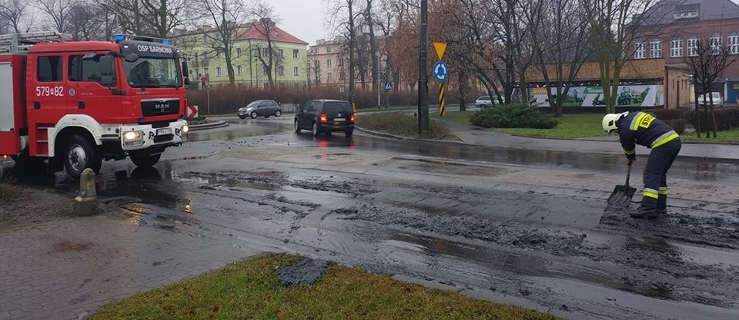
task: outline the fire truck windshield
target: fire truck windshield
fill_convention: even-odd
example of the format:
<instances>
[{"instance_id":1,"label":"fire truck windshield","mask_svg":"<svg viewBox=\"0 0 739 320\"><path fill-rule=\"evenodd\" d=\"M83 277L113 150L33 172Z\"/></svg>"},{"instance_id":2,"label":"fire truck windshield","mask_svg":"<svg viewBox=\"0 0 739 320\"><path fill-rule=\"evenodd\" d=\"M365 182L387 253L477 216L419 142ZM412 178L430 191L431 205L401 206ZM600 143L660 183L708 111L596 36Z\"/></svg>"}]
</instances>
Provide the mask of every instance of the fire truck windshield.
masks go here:
<instances>
[{"instance_id":1,"label":"fire truck windshield","mask_svg":"<svg viewBox=\"0 0 739 320\"><path fill-rule=\"evenodd\" d=\"M172 57L167 58L139 57L133 61L124 60L124 65L126 76L128 83L131 87L146 88L181 87L182 81L181 72L176 59Z\"/></svg>"}]
</instances>

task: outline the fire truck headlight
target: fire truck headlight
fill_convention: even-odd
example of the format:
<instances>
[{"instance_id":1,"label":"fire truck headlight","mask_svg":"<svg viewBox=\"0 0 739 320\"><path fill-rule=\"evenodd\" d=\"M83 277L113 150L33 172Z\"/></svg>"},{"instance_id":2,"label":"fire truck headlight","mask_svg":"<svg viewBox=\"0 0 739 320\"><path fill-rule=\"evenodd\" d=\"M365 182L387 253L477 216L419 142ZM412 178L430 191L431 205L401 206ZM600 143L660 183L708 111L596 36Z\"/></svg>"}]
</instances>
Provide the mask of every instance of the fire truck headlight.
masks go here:
<instances>
[{"instance_id":1,"label":"fire truck headlight","mask_svg":"<svg viewBox=\"0 0 739 320\"><path fill-rule=\"evenodd\" d=\"M123 143L126 145L134 145L143 144L144 136L144 132L142 131L129 131L124 133L123 134Z\"/></svg>"},{"instance_id":2,"label":"fire truck headlight","mask_svg":"<svg viewBox=\"0 0 739 320\"><path fill-rule=\"evenodd\" d=\"M183 127L182 125L181 131L183 134L187 134L190 130L189 126L188 125L184 125Z\"/></svg>"}]
</instances>

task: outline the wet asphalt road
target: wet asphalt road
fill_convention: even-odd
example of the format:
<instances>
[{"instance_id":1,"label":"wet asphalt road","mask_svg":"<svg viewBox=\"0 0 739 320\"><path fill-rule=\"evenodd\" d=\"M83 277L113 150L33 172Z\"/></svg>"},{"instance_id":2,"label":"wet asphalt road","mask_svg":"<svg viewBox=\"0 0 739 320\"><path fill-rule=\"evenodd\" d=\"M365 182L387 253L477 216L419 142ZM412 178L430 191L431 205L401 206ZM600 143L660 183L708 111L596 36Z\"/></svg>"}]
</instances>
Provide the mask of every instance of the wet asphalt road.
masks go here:
<instances>
[{"instance_id":1,"label":"wet asphalt road","mask_svg":"<svg viewBox=\"0 0 739 320\"><path fill-rule=\"evenodd\" d=\"M615 184L623 183L623 160L612 155L571 153L398 141L362 135L347 140L342 133L314 138L307 132L293 134L289 118L233 121L230 127L192 133L186 146L167 150L163 161L152 169L136 168L128 161L106 162L98 178L99 196L105 204L118 209L115 214L155 232L180 234L221 246L244 247L291 252L359 267L432 286L454 289L476 297L523 305L574 319L739 319L739 173L735 163L706 163L695 160L676 160L670 175L672 190L669 217L653 222L636 221L619 212L605 212L605 201ZM53 179L21 175L15 178L29 185L52 186L60 192L72 194L77 190L62 174Z\"/></svg>"}]
</instances>

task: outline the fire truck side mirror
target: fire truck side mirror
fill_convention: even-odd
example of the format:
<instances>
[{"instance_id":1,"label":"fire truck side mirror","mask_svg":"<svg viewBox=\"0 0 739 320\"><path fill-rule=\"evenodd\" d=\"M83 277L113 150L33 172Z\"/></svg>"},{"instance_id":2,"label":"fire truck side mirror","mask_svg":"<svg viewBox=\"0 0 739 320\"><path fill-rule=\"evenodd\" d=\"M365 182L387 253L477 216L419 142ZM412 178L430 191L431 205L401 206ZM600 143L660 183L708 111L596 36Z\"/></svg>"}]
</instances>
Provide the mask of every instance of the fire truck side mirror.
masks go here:
<instances>
[{"instance_id":1,"label":"fire truck side mirror","mask_svg":"<svg viewBox=\"0 0 739 320\"><path fill-rule=\"evenodd\" d=\"M189 75L189 69L186 61L184 59L182 62L182 71L184 78L184 83L185 85L189 85L190 84Z\"/></svg>"}]
</instances>

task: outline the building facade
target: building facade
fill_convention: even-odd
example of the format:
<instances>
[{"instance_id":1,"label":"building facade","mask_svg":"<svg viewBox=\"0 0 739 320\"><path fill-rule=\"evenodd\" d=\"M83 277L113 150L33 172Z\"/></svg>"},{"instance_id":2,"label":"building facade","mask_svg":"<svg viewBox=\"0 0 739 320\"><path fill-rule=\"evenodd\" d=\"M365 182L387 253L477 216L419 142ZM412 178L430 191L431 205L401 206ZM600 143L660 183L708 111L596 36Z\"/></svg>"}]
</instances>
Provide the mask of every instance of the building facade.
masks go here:
<instances>
[{"instance_id":1,"label":"building facade","mask_svg":"<svg viewBox=\"0 0 739 320\"><path fill-rule=\"evenodd\" d=\"M268 68L264 64L269 65L268 58L272 56L272 67L271 74L276 88L299 87L305 86L308 80L307 57L307 43L279 28L270 21L271 27L266 31L263 23L259 21L254 21L248 24L241 25L236 33L231 54L231 59L236 84L254 87L269 88ZM188 62L193 80L205 80L214 85L229 83L229 79L222 42L218 40L217 30L210 28L202 28L196 31L180 32L173 36L174 44L184 52ZM271 42L272 50L269 50L268 42Z\"/></svg>"},{"instance_id":2,"label":"building facade","mask_svg":"<svg viewBox=\"0 0 739 320\"><path fill-rule=\"evenodd\" d=\"M333 40L327 40L321 39L317 41L315 45L310 46L307 53L308 57L308 78L312 87L325 87L334 88L340 93L344 93L348 88L349 80L347 76L348 70L347 66L348 60L347 53L340 37Z\"/></svg>"},{"instance_id":3,"label":"building facade","mask_svg":"<svg viewBox=\"0 0 739 320\"><path fill-rule=\"evenodd\" d=\"M721 73L712 90L720 92L724 101L733 105L739 101L739 6L729 0L662 0L644 14L642 24L630 39L631 47L625 49L627 59L620 74L619 105L649 107L686 108L691 106L695 99L693 81L687 59L695 55L698 41L713 46L726 46L730 54L730 59L737 60ZM599 105L598 92L600 70L596 62L586 62L578 72L576 81L580 83L578 88L571 92L572 100L584 107ZM544 80L537 66L527 71L527 79L535 84ZM546 89L535 87L533 96L538 101L546 98Z\"/></svg>"},{"instance_id":4,"label":"building facade","mask_svg":"<svg viewBox=\"0 0 739 320\"><path fill-rule=\"evenodd\" d=\"M692 97L682 97L681 90L686 91L691 81L691 72L686 60L697 55L699 43L712 47L726 47L732 60L739 59L739 5L729 0L663 0L647 13L642 27L635 36L631 58L636 60L649 59L661 59L665 61L664 88L669 107L685 107L690 105ZM739 61L735 61L720 73L711 91L719 91L728 103L735 104L739 95L739 90L733 88L733 83L739 83Z\"/></svg>"}]
</instances>

